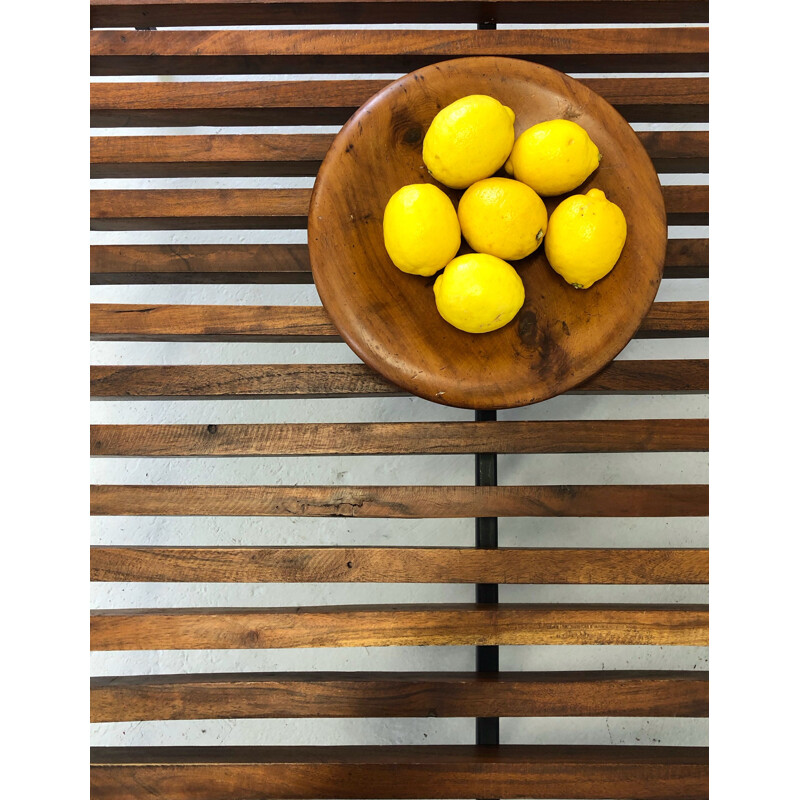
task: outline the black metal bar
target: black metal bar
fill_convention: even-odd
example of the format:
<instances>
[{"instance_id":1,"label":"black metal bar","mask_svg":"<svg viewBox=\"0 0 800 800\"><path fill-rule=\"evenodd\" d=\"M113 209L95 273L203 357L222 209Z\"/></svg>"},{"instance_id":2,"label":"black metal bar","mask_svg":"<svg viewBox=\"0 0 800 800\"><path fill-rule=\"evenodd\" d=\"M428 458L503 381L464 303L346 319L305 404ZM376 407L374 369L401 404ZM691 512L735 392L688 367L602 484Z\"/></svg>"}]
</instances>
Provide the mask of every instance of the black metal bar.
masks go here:
<instances>
[{"instance_id":1,"label":"black metal bar","mask_svg":"<svg viewBox=\"0 0 800 800\"><path fill-rule=\"evenodd\" d=\"M497 455L493 453L476 454L476 486L497 486ZM496 517L476 518L476 547L497 549L498 545L498 521ZM487 718L476 718L476 745L499 745L499 720L496 716ZM480 673L497 673L499 669L499 648L495 645L484 645L476 647L476 671ZM498 604L498 584L476 584L476 603ZM479 411L475 413L476 422L497 420L496 411Z\"/></svg>"}]
</instances>

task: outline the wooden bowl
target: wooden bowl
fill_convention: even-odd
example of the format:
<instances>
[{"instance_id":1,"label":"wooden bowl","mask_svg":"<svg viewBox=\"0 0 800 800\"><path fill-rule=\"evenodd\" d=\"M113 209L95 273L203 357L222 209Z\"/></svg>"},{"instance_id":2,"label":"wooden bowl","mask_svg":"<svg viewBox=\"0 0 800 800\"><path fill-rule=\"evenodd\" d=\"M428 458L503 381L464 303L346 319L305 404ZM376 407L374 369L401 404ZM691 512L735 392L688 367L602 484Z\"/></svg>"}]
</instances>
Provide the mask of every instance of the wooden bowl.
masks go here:
<instances>
[{"instance_id":1,"label":"wooden bowl","mask_svg":"<svg viewBox=\"0 0 800 800\"><path fill-rule=\"evenodd\" d=\"M308 235L312 272L321 299L340 335L363 361L394 384L431 401L464 408L493 409L533 404L576 387L606 365L629 342L652 304L661 279L667 238L665 210L657 173L633 129L610 105L578 81L550 68L517 59L482 57L441 62L412 72L381 90L359 109L338 134L321 166L311 198ZM404 274L392 264L384 247L382 225L384 207L393 193L406 184L427 182L439 185L428 173L422 161L422 140L436 112L457 99L470 94L489 94L516 111L516 135L539 122L556 118L572 119L586 129L602 154L600 166L574 194L597 187L622 208L628 223L627 242L613 271L586 291L569 286L547 263L542 245L531 256L513 263L525 284L526 302L512 322L494 333L468 334L445 323L436 310L432 286L435 279ZM549 214L565 196L545 199ZM462 192L443 188L456 205Z\"/></svg>"}]
</instances>

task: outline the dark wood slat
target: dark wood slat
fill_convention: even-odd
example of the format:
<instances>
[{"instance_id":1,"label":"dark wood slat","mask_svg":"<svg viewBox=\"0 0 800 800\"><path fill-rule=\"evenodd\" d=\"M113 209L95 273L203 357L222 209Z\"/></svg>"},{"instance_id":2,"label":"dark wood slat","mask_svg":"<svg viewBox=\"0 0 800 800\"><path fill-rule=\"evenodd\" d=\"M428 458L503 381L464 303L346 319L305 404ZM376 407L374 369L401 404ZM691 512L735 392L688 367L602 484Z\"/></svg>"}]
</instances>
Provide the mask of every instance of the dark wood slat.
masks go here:
<instances>
[{"instance_id":1,"label":"dark wood slat","mask_svg":"<svg viewBox=\"0 0 800 800\"><path fill-rule=\"evenodd\" d=\"M253 673L111 677L91 678L91 722L150 720L281 718L390 717L454 717L589 716L708 717L708 673L663 671L642 672L604 671L600 672L508 672L490 676L473 673L322 673Z\"/></svg>"},{"instance_id":2,"label":"dark wood slat","mask_svg":"<svg viewBox=\"0 0 800 800\"><path fill-rule=\"evenodd\" d=\"M312 283L307 246L298 244L236 245L95 245L90 248L91 283L97 285L213 283ZM664 278L708 278L708 239L677 239L668 241Z\"/></svg>"},{"instance_id":3,"label":"dark wood slat","mask_svg":"<svg viewBox=\"0 0 800 800\"><path fill-rule=\"evenodd\" d=\"M709 301L685 301L680 302L656 303L652 306L635 336L639 338L689 337L704 337L709 335Z\"/></svg>"},{"instance_id":4,"label":"dark wood slat","mask_svg":"<svg viewBox=\"0 0 800 800\"><path fill-rule=\"evenodd\" d=\"M705 237L695 239L673 239L668 241L667 246L664 278L708 278L709 272L709 240Z\"/></svg>"},{"instance_id":5,"label":"dark wood slat","mask_svg":"<svg viewBox=\"0 0 800 800\"><path fill-rule=\"evenodd\" d=\"M92 611L90 626L91 649L97 651L202 649L239 649L386 646L534 645L541 644L704 646L708 644L708 608L700 605L630 605L438 604L430 606L414 605L331 606L278 608L132 609Z\"/></svg>"},{"instance_id":6,"label":"dark wood slat","mask_svg":"<svg viewBox=\"0 0 800 800\"><path fill-rule=\"evenodd\" d=\"M95 485L91 487L91 514L97 516L284 516L386 518L559 517L661 517L704 516L708 515L708 486L699 484L680 485L649 485L615 486L611 485L533 486L219 486L189 485Z\"/></svg>"},{"instance_id":7,"label":"dark wood slat","mask_svg":"<svg viewBox=\"0 0 800 800\"><path fill-rule=\"evenodd\" d=\"M402 396L406 393L383 379L364 364L292 364L264 365L232 365L92 366L90 370L90 395L99 398L208 398L247 398ZM572 391L595 393L633 393L708 392L708 361L700 359L677 359L679 360L614 361L592 378Z\"/></svg>"},{"instance_id":8,"label":"dark wood slat","mask_svg":"<svg viewBox=\"0 0 800 800\"><path fill-rule=\"evenodd\" d=\"M708 449L708 419L664 419L657 420L543 421L366 423L322 423L159 425L93 425L90 429L90 453L94 456L216 456L446 454L497 453L579 453L674 452L704 451Z\"/></svg>"},{"instance_id":9,"label":"dark wood slat","mask_svg":"<svg viewBox=\"0 0 800 800\"><path fill-rule=\"evenodd\" d=\"M165 189L161 190L95 190L90 193L91 229L96 230L226 229L306 228L311 189Z\"/></svg>"},{"instance_id":10,"label":"dark wood slat","mask_svg":"<svg viewBox=\"0 0 800 800\"><path fill-rule=\"evenodd\" d=\"M646 585L687 584L708 583L708 551L701 549L645 549L505 548L501 549L401 547L159 547L95 546L91 548L91 577L92 581L261 583L266 582L312 583L316 582L562 584Z\"/></svg>"},{"instance_id":11,"label":"dark wood slat","mask_svg":"<svg viewBox=\"0 0 800 800\"><path fill-rule=\"evenodd\" d=\"M527 745L471 746L430 745L426 746L314 747L274 747L92 748L91 789L93 800L137 800L155 797L183 800L297 800L304 798L460 798L464 797L593 799L635 797L644 800L703 800L708 797L708 751L704 748L637 746L535 746Z\"/></svg>"},{"instance_id":12,"label":"dark wood slat","mask_svg":"<svg viewBox=\"0 0 800 800\"><path fill-rule=\"evenodd\" d=\"M468 30L220 30L92 31L90 35L90 67L92 75L301 73L338 72L407 72L448 58L491 55L513 57L534 61L565 71L704 71L708 69L708 29L704 27L614 28Z\"/></svg>"},{"instance_id":13,"label":"dark wood slat","mask_svg":"<svg viewBox=\"0 0 800 800\"><path fill-rule=\"evenodd\" d=\"M647 150L658 172L663 173L706 173L709 168L709 131L639 131L637 135Z\"/></svg>"},{"instance_id":14,"label":"dark wood slat","mask_svg":"<svg viewBox=\"0 0 800 800\"><path fill-rule=\"evenodd\" d=\"M215 125L342 124L371 96L388 84L387 80L331 80L327 81L255 81L155 83L94 83L90 85L91 124L96 127ZM588 78L581 81L616 106L618 111L630 121L708 121L708 78L657 78Z\"/></svg>"},{"instance_id":15,"label":"dark wood slat","mask_svg":"<svg viewBox=\"0 0 800 800\"><path fill-rule=\"evenodd\" d=\"M91 138L91 178L225 176L280 176L315 175L334 138L334 134L259 135L238 134L233 135L104 136ZM708 172L708 131L656 131L637 133L660 172Z\"/></svg>"},{"instance_id":16,"label":"dark wood slat","mask_svg":"<svg viewBox=\"0 0 800 800\"><path fill-rule=\"evenodd\" d=\"M281 341L285 342L340 341L340 335L322 306L167 305L117 304L91 304L90 335L94 341L150 341L221 342L234 341L257 342ZM651 338L708 336L708 301L655 303L634 337Z\"/></svg>"},{"instance_id":17,"label":"dark wood slat","mask_svg":"<svg viewBox=\"0 0 800 800\"><path fill-rule=\"evenodd\" d=\"M307 246L298 244L220 245L96 245L90 248L91 283L103 285L186 283L299 283L308 284L313 282Z\"/></svg>"},{"instance_id":18,"label":"dark wood slat","mask_svg":"<svg viewBox=\"0 0 800 800\"><path fill-rule=\"evenodd\" d=\"M306 228L311 189L146 189L142 190L95 190L90 193L91 229L98 230L238 229ZM706 225L708 219L708 185L670 185L663 188L668 224Z\"/></svg>"},{"instance_id":19,"label":"dark wood slat","mask_svg":"<svg viewBox=\"0 0 800 800\"><path fill-rule=\"evenodd\" d=\"M667 216L667 222L671 225L707 225L709 210L709 187L705 185L668 185L662 187Z\"/></svg>"},{"instance_id":20,"label":"dark wood slat","mask_svg":"<svg viewBox=\"0 0 800 800\"><path fill-rule=\"evenodd\" d=\"M584 23L593 22L708 22L708 1L703 0L500 0L493 2L438 0L348 0L344 2L320 0L160 0L90 0L90 23L93 28L114 27L175 27L180 26L366 23L417 22L475 23L492 22Z\"/></svg>"}]
</instances>

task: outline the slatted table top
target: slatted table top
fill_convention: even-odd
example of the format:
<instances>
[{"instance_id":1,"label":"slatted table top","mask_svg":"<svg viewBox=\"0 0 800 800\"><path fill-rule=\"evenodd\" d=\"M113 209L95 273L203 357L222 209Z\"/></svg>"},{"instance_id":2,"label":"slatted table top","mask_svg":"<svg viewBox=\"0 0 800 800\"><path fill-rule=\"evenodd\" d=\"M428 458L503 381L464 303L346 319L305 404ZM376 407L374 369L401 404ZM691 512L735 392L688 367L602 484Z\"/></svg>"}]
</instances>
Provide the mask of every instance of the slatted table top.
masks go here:
<instances>
[{"instance_id":1,"label":"slatted table top","mask_svg":"<svg viewBox=\"0 0 800 800\"><path fill-rule=\"evenodd\" d=\"M706 798L707 749L681 733L660 747L649 721L695 723L708 714L708 678L701 652L708 642L708 610L699 591L709 578L705 536L708 363L708 3L701 0L378 0L91 0L91 278L93 517L91 642L97 667L92 677L92 797L251 800L258 798ZM362 103L400 74L439 60L496 54L535 61L570 73L614 105L633 127L660 174L670 235L662 289L628 349L575 391L538 406L498 414L442 409L408 396L349 353L313 290L305 231L312 181L338 129ZM362 727L352 746L339 734L304 736L294 723L345 725L348 719ZM549 718L572 718L574 741L540 738ZM429 741L374 726L416 721L431 721ZM231 724L233 739L210 746L192 725ZM565 653L556 669L546 668L545 650ZM242 747L235 731L263 731ZM188 726L182 739L167 724Z\"/></svg>"}]
</instances>

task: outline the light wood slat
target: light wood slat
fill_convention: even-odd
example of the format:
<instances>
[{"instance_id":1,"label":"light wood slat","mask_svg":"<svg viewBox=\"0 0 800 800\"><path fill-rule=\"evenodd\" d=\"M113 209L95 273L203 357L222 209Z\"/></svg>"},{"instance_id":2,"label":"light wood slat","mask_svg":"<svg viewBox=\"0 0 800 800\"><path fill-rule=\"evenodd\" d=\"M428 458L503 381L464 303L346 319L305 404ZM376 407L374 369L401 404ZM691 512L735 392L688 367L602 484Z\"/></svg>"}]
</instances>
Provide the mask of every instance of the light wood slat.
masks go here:
<instances>
[{"instance_id":1,"label":"light wood slat","mask_svg":"<svg viewBox=\"0 0 800 800\"><path fill-rule=\"evenodd\" d=\"M306 228L311 189L145 189L141 190L93 190L90 194L91 229L98 230L236 229ZM708 220L708 187L700 185L675 186L669 185L662 188L669 224L706 224Z\"/></svg>"},{"instance_id":2,"label":"light wood slat","mask_svg":"<svg viewBox=\"0 0 800 800\"><path fill-rule=\"evenodd\" d=\"M282 176L315 175L334 138L334 134L238 134L232 135L104 136L90 137L91 178L133 177L252 176ZM657 131L637 133L660 172L708 172L708 131Z\"/></svg>"},{"instance_id":3,"label":"light wood slat","mask_svg":"<svg viewBox=\"0 0 800 800\"><path fill-rule=\"evenodd\" d=\"M192 30L121 31L97 30L90 32L90 68L92 75L307 73L332 72L406 72L453 57L478 56L509 56L537 62L566 71L704 71L708 69L708 29L704 27L661 27L657 28L614 28L467 30Z\"/></svg>"},{"instance_id":4,"label":"light wood slat","mask_svg":"<svg viewBox=\"0 0 800 800\"><path fill-rule=\"evenodd\" d=\"M477 2L470 0L349 0L343 2L320 0L179 0L90 0L90 23L93 28L114 27L170 27L175 26L308 24L414 22L478 23L493 22L505 23L522 22L553 23L623 22L708 22L708 0L552 0L500 0L496 2Z\"/></svg>"},{"instance_id":5,"label":"light wood slat","mask_svg":"<svg viewBox=\"0 0 800 800\"><path fill-rule=\"evenodd\" d=\"M282 176L315 175L333 139L335 134L237 134L233 135L106 136L90 138L91 178L137 177L250 176Z\"/></svg>"},{"instance_id":6,"label":"light wood slat","mask_svg":"<svg viewBox=\"0 0 800 800\"><path fill-rule=\"evenodd\" d=\"M708 797L708 750L704 748L646 746L554 746L518 745L480 746L424 745L420 746L217 747L149 748L144 747L92 748L91 789L93 800L137 800L156 797L183 800L300 800L306 798L463 798L468 797L593 799L635 797L644 800L703 800Z\"/></svg>"},{"instance_id":7,"label":"light wood slat","mask_svg":"<svg viewBox=\"0 0 800 800\"><path fill-rule=\"evenodd\" d=\"M91 549L91 580L103 582L123 581L128 582L312 583L316 582L395 583L595 584L626 585L703 584L708 582L708 551L703 549L637 549L505 548L493 550L467 548L389 547L153 547L95 546Z\"/></svg>"},{"instance_id":8,"label":"light wood slat","mask_svg":"<svg viewBox=\"0 0 800 800\"><path fill-rule=\"evenodd\" d=\"M96 127L209 125L220 126L231 125L342 124L370 97L388 84L388 80L328 80L324 81L307 81L143 82L91 83L90 88L91 124ZM649 78L585 78L580 81L616 106L618 111L630 121L708 121L708 78Z\"/></svg>"},{"instance_id":9,"label":"light wood slat","mask_svg":"<svg viewBox=\"0 0 800 800\"><path fill-rule=\"evenodd\" d=\"M133 676L91 678L91 722L152 720L289 718L472 717L569 717L708 717L708 673L664 671L642 672L604 671L600 672L508 672L491 675L440 672L426 673L225 673Z\"/></svg>"},{"instance_id":10,"label":"light wood slat","mask_svg":"<svg viewBox=\"0 0 800 800\"><path fill-rule=\"evenodd\" d=\"M708 642L708 608L700 605L632 605L438 604L429 606L411 605L334 606L275 608L128 609L92 611L90 626L90 642L93 651L204 649L241 649L383 646L564 645L624 645L707 646Z\"/></svg>"},{"instance_id":11,"label":"light wood slat","mask_svg":"<svg viewBox=\"0 0 800 800\"><path fill-rule=\"evenodd\" d=\"M90 248L91 283L98 285L214 283L312 283L307 245L292 244L242 245L171 245L95 245ZM668 241L664 278L708 278L708 239L674 239Z\"/></svg>"},{"instance_id":12,"label":"light wood slat","mask_svg":"<svg viewBox=\"0 0 800 800\"><path fill-rule=\"evenodd\" d=\"M364 364L239 364L221 365L91 366L90 371L90 393L95 398L248 398L402 396L407 394L378 375ZM589 380L571 392L608 393L633 393L708 392L708 361L699 359L614 361Z\"/></svg>"},{"instance_id":13,"label":"light wood slat","mask_svg":"<svg viewBox=\"0 0 800 800\"><path fill-rule=\"evenodd\" d=\"M262 516L392 518L553 517L661 517L704 516L708 515L708 486L699 484L671 485L476 486L249 486L187 485L93 485L90 494L91 514L97 516Z\"/></svg>"},{"instance_id":14,"label":"light wood slat","mask_svg":"<svg viewBox=\"0 0 800 800\"><path fill-rule=\"evenodd\" d=\"M257 342L337 342L341 339L323 306L296 306L192 305L92 304L90 312L90 337L94 341ZM655 303L634 337L651 338L708 336L708 301Z\"/></svg>"},{"instance_id":15,"label":"light wood slat","mask_svg":"<svg viewBox=\"0 0 800 800\"><path fill-rule=\"evenodd\" d=\"M189 425L90 425L90 455L95 456L238 456L442 454L503 453L596 453L704 451L708 449L708 419L664 419L659 420L541 421L356 423L205 424Z\"/></svg>"}]
</instances>

